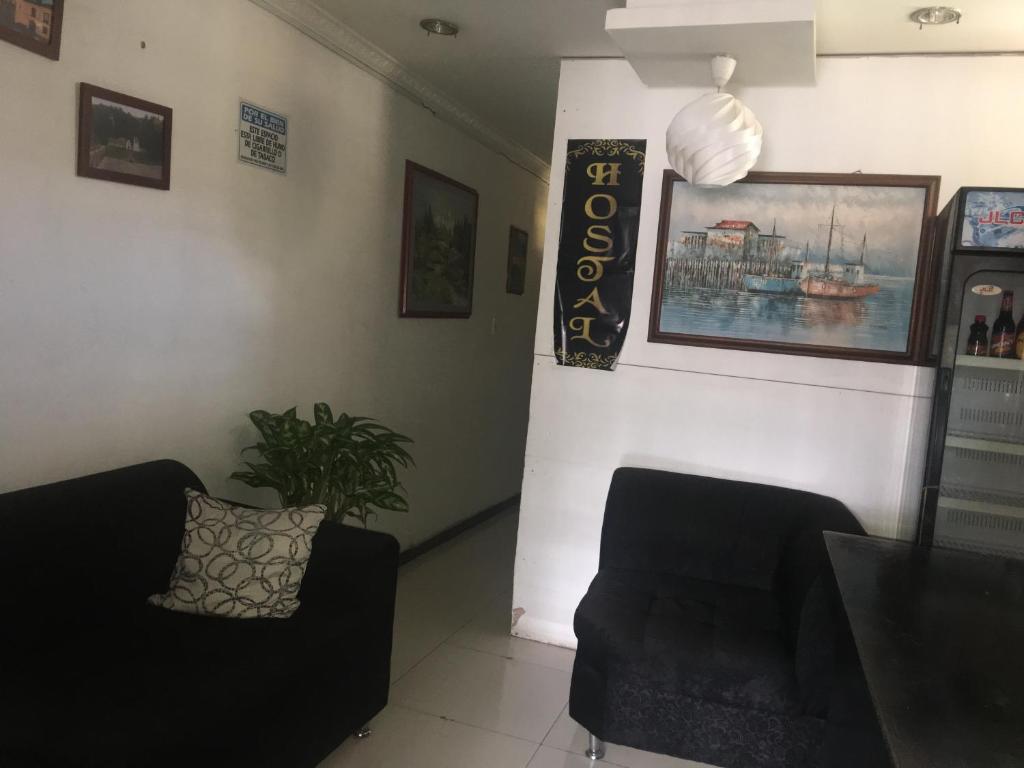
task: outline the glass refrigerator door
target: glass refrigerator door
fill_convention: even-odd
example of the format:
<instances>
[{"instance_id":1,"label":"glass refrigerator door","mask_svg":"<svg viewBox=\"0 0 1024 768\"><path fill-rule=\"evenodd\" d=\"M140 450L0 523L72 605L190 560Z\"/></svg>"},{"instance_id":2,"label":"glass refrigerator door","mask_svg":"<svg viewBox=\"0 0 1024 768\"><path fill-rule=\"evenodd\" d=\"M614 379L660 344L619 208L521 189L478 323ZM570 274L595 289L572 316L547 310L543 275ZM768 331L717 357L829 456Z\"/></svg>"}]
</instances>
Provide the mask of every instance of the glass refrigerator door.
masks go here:
<instances>
[{"instance_id":1,"label":"glass refrigerator door","mask_svg":"<svg viewBox=\"0 0 1024 768\"><path fill-rule=\"evenodd\" d=\"M1000 311L1002 296L985 285L1015 291L1015 327L1024 308L1024 273L991 270L975 272L966 280L963 297L936 512L933 542L937 545L1024 558L1024 360L966 355L970 328L976 315L985 315L991 341L994 322Z\"/></svg>"}]
</instances>

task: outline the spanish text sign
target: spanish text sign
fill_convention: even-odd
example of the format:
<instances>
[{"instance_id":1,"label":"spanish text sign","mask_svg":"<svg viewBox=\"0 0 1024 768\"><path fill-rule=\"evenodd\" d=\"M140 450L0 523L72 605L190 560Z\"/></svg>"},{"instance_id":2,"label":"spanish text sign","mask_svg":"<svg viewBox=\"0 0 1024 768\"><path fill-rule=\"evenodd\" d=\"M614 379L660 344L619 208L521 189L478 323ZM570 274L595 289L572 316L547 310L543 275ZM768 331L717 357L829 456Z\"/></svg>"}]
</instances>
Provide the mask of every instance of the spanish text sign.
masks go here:
<instances>
[{"instance_id":1,"label":"spanish text sign","mask_svg":"<svg viewBox=\"0 0 1024 768\"><path fill-rule=\"evenodd\" d=\"M239 126L239 160L243 162L283 174L287 172L287 142L288 122L287 117L247 103L243 101L240 105Z\"/></svg>"},{"instance_id":2,"label":"spanish text sign","mask_svg":"<svg viewBox=\"0 0 1024 768\"><path fill-rule=\"evenodd\" d=\"M568 141L560 237L557 264L554 315L554 350L557 364L610 371L615 368L625 339L630 316L646 146L646 140L572 140Z\"/></svg>"}]
</instances>

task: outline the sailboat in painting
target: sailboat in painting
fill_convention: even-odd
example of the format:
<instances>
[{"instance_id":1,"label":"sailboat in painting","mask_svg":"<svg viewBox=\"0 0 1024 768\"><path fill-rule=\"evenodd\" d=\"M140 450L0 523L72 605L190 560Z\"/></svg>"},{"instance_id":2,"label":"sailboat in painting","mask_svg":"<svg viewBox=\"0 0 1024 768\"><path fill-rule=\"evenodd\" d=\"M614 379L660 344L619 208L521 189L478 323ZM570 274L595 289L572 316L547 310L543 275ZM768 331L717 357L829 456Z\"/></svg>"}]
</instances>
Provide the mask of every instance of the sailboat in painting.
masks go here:
<instances>
[{"instance_id":1,"label":"sailboat in painting","mask_svg":"<svg viewBox=\"0 0 1024 768\"><path fill-rule=\"evenodd\" d=\"M834 274L831 269L831 256L833 233L836 226L835 219L835 206L833 206L830 222L826 258L823 271L809 274L800 281L800 290L807 297L831 299L859 299L878 293L881 285L864 281L864 262L866 250L866 232L862 240L860 259L858 264L844 264L840 274Z\"/></svg>"}]
</instances>

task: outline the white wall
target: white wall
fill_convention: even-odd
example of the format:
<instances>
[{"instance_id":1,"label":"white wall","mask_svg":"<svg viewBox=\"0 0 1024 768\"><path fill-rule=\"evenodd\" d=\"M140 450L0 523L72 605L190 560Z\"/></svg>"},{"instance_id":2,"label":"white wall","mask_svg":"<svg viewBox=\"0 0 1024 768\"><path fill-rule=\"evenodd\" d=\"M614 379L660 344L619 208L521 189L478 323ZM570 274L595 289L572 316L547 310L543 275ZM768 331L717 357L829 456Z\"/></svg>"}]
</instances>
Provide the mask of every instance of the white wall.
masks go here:
<instances>
[{"instance_id":1,"label":"white wall","mask_svg":"<svg viewBox=\"0 0 1024 768\"><path fill-rule=\"evenodd\" d=\"M374 416L414 438L418 469L405 476L412 506L410 515L385 515L377 522L409 545L517 492L521 478L546 186L247 0L77 0L66 4L61 61L53 62L0 41L0 491L161 457L176 457L193 467L215 493L269 500L228 479L242 446L255 441L245 414L255 408L278 410L297 404L308 419L313 400L326 399L338 410ZM399 320L397 310L404 163L408 157L478 189L480 200L473 316L468 320ZM76 83L84 81L161 103L174 109L171 191L165 192L75 177ZM285 178L238 163L235 130L240 97L290 116L289 171ZM504 294L508 225L526 228L532 236L527 295Z\"/></svg>"},{"instance_id":2,"label":"white wall","mask_svg":"<svg viewBox=\"0 0 1024 768\"><path fill-rule=\"evenodd\" d=\"M930 371L912 367L647 343L647 336L664 156L664 129L676 111L699 94L698 90L646 89L625 61L565 61L563 63L552 169L564 168L566 141L571 138L647 138L648 148L630 330L616 372L558 368L552 356L552 309L563 175L553 172L535 346L534 376L516 566L514 606L525 609L514 630L517 635L573 647L572 615L597 568L604 500L613 470L619 465L637 465L783 485L832 495L844 501L873 534L909 537L914 533L933 378ZM1024 102L1015 95L1024 76L1023 57L978 58L876 58L820 59L816 88L757 88L737 93L763 122L767 139L757 170L929 174L942 175L941 206L958 187L970 184L1024 186L1024 156L1015 151L1024 117Z\"/></svg>"}]
</instances>

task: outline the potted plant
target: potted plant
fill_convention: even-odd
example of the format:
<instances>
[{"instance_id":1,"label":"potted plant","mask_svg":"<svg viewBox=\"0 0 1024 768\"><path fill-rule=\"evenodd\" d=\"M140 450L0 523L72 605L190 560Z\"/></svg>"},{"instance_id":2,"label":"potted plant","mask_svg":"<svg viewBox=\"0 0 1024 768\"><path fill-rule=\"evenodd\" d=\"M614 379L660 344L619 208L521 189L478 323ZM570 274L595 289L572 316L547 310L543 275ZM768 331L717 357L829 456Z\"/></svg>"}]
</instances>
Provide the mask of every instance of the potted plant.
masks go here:
<instances>
[{"instance_id":1,"label":"potted plant","mask_svg":"<svg viewBox=\"0 0 1024 768\"><path fill-rule=\"evenodd\" d=\"M390 429L370 418L341 414L335 419L328 404L321 402L314 404L314 424L298 418L294 407L279 415L260 410L250 412L249 417L261 436L261 441L242 450L243 456L250 450L259 454L261 462L244 462L249 471L235 471L230 477L253 487L269 487L276 491L283 506L326 505L326 518L341 523L346 516L357 518L365 528L369 516L380 510L408 512L408 504L397 476L397 467L406 468L415 462L402 445L412 443L411 439Z\"/></svg>"}]
</instances>

